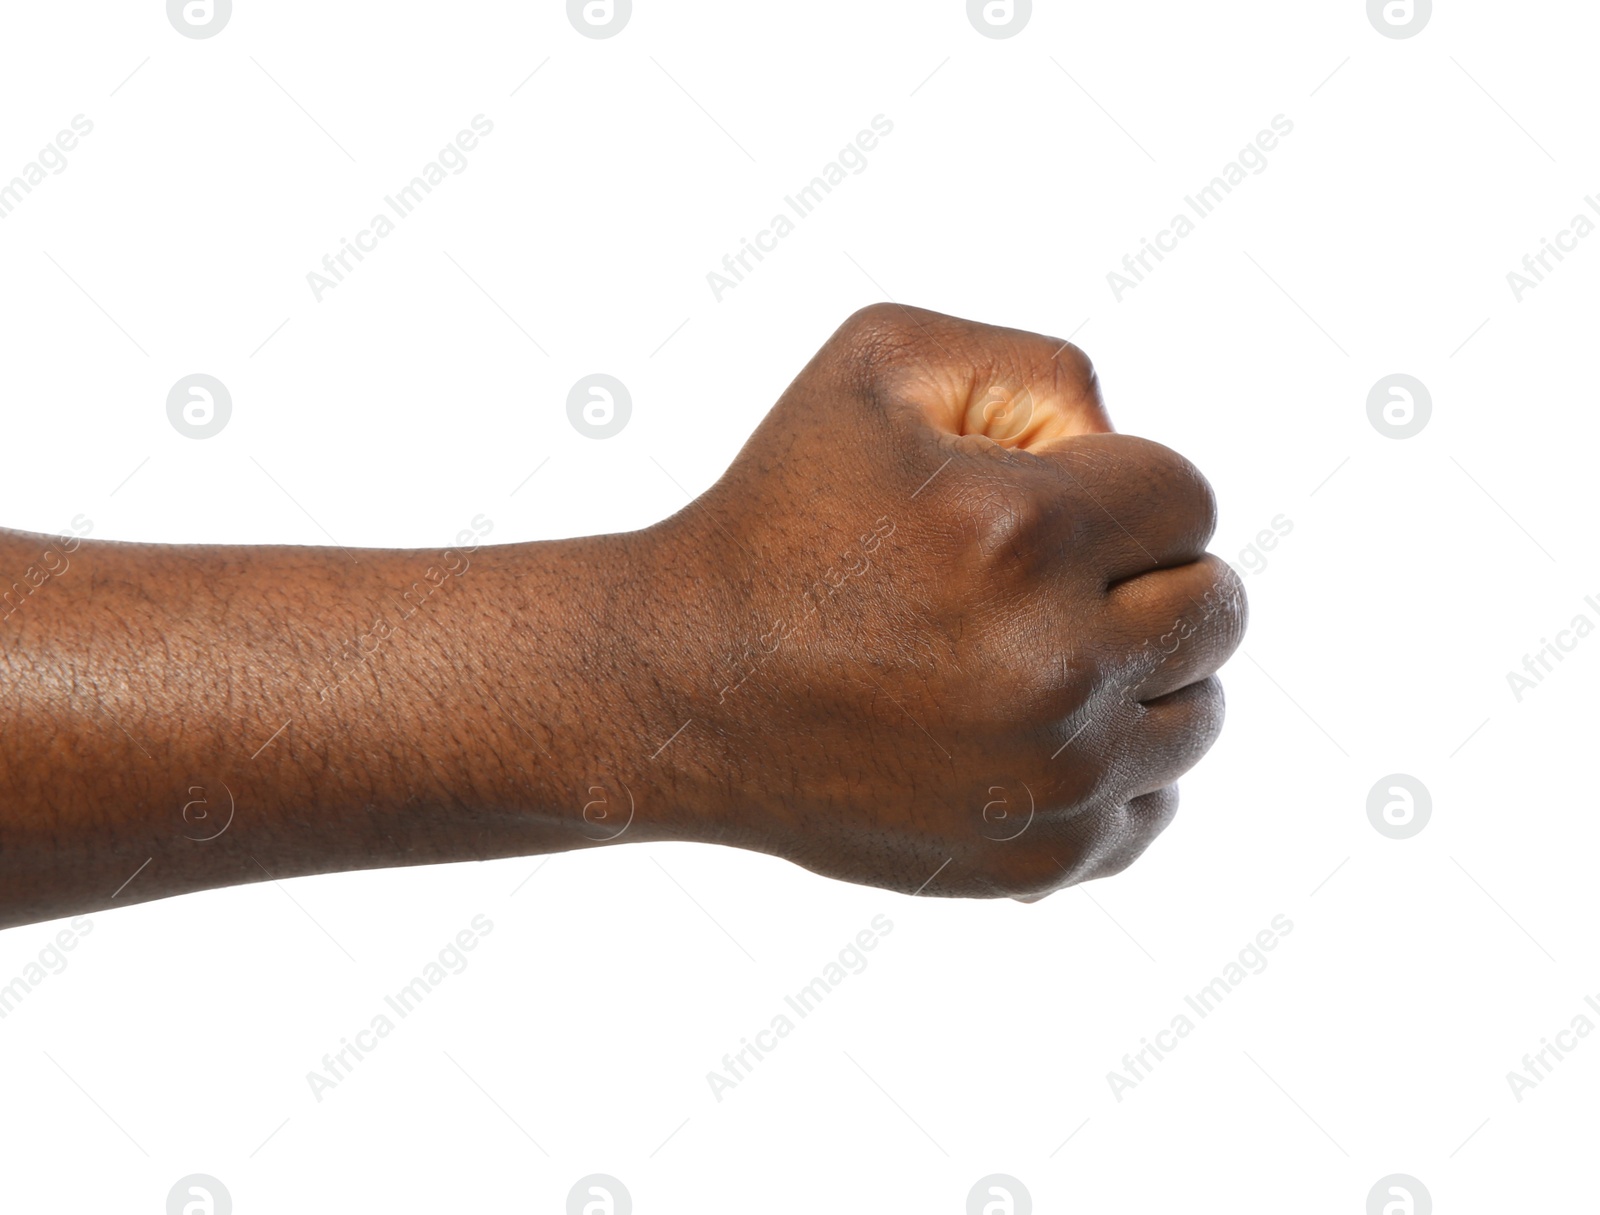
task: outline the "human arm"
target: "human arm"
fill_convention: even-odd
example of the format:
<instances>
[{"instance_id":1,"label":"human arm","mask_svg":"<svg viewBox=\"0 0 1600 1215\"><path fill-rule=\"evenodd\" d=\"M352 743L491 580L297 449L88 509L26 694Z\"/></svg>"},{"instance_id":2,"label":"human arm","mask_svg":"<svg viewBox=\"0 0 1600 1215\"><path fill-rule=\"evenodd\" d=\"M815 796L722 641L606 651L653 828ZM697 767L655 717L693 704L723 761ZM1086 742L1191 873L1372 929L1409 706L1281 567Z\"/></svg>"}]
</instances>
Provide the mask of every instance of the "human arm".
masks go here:
<instances>
[{"instance_id":1,"label":"human arm","mask_svg":"<svg viewBox=\"0 0 1600 1215\"><path fill-rule=\"evenodd\" d=\"M696 840L759 849L842 879L931 894L1032 896L1127 865L1172 818L1176 781L1215 739L1223 711L1214 673L1240 640L1246 612L1236 578L1203 551L1216 519L1211 489L1187 461L1155 443L1113 434L1082 352L1051 339L882 304L851 317L799 375L720 481L678 515L635 534L490 546L477 531L449 551L76 543L44 581L31 586L51 537L0 533L0 615L0 823L0 926L263 878L527 854L642 840Z\"/></svg>"}]
</instances>

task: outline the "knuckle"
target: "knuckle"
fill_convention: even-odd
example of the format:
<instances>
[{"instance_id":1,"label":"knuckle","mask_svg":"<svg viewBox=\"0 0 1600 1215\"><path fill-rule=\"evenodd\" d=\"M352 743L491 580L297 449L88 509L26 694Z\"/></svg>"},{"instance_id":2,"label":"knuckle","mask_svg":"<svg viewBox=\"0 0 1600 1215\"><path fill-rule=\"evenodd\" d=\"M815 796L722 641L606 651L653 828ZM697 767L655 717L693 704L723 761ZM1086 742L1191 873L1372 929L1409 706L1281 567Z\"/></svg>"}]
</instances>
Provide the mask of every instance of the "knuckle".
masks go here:
<instances>
[{"instance_id":1,"label":"knuckle","mask_svg":"<svg viewBox=\"0 0 1600 1215\"><path fill-rule=\"evenodd\" d=\"M1149 441L1143 458L1147 463L1143 481L1147 491L1147 508L1153 513L1170 514L1180 521L1195 546L1203 549L1214 533L1218 522L1218 503L1211 484L1194 462L1172 449Z\"/></svg>"},{"instance_id":2,"label":"knuckle","mask_svg":"<svg viewBox=\"0 0 1600 1215\"><path fill-rule=\"evenodd\" d=\"M1217 676L1211 675L1183 689L1181 693L1187 702L1187 719L1183 731L1182 748L1188 762L1196 762L1214 745L1222 729L1226 713L1226 700L1221 681Z\"/></svg>"},{"instance_id":3,"label":"knuckle","mask_svg":"<svg viewBox=\"0 0 1600 1215\"><path fill-rule=\"evenodd\" d=\"M894 365L916 348L918 336L904 309L892 303L880 302L865 306L848 317L835 335L849 357L867 371Z\"/></svg>"},{"instance_id":4,"label":"knuckle","mask_svg":"<svg viewBox=\"0 0 1600 1215\"><path fill-rule=\"evenodd\" d=\"M1214 535L1218 524L1218 504L1215 492L1210 482L1192 462L1184 461L1192 478L1198 503L1196 525L1202 545L1208 543Z\"/></svg>"},{"instance_id":5,"label":"knuckle","mask_svg":"<svg viewBox=\"0 0 1600 1215\"><path fill-rule=\"evenodd\" d=\"M1130 828L1133 833L1116 848L1110 850L1098 859L1087 877L1094 879L1112 877L1121 873L1137 861L1166 827L1164 821L1155 825Z\"/></svg>"},{"instance_id":6,"label":"knuckle","mask_svg":"<svg viewBox=\"0 0 1600 1215\"><path fill-rule=\"evenodd\" d=\"M1120 804L1108 817L1105 838L1085 867L1082 880L1096 880L1120 874L1141 857L1155 840L1172 822L1178 807L1178 788L1175 783Z\"/></svg>"},{"instance_id":7,"label":"knuckle","mask_svg":"<svg viewBox=\"0 0 1600 1215\"><path fill-rule=\"evenodd\" d=\"M1059 651L1037 665L1033 683L1034 720L1042 720L1052 730L1076 731L1087 728L1089 722L1079 720L1082 711L1094 701L1097 693L1111 682L1112 676L1108 664L1100 657L1078 652L1063 653Z\"/></svg>"},{"instance_id":8,"label":"knuckle","mask_svg":"<svg viewBox=\"0 0 1600 1215\"><path fill-rule=\"evenodd\" d=\"M1146 845L1169 826L1175 817L1179 806L1179 786L1174 783L1130 801L1125 808L1129 821L1134 824L1142 834Z\"/></svg>"},{"instance_id":9,"label":"knuckle","mask_svg":"<svg viewBox=\"0 0 1600 1215\"><path fill-rule=\"evenodd\" d=\"M968 516L975 549L985 559L998 555L1024 558L1025 568L1030 569L1061 512L1061 504L1024 486L994 480L986 483L981 494L968 502Z\"/></svg>"},{"instance_id":10,"label":"knuckle","mask_svg":"<svg viewBox=\"0 0 1600 1215\"><path fill-rule=\"evenodd\" d=\"M1096 390L1098 386L1097 372L1089 355L1079 347L1069 341L1060 344L1051 356L1048 369L1049 375L1048 383L1055 392L1070 396L1084 395Z\"/></svg>"},{"instance_id":11,"label":"knuckle","mask_svg":"<svg viewBox=\"0 0 1600 1215\"><path fill-rule=\"evenodd\" d=\"M1196 547L1202 548L1213 538L1218 522L1218 505L1215 492L1209 481L1192 461L1178 453L1166 449L1168 453L1163 499L1166 507L1179 510Z\"/></svg>"},{"instance_id":12,"label":"knuckle","mask_svg":"<svg viewBox=\"0 0 1600 1215\"><path fill-rule=\"evenodd\" d=\"M1212 623L1220 635L1220 641L1226 653L1232 653L1242 641L1248 626L1249 612L1248 598L1241 577L1227 562L1212 554L1206 554L1205 560L1212 568L1213 579L1211 587L1205 593L1200 608L1203 620Z\"/></svg>"},{"instance_id":13,"label":"knuckle","mask_svg":"<svg viewBox=\"0 0 1600 1215\"><path fill-rule=\"evenodd\" d=\"M1075 465L1074 491L1085 495L1085 505L1109 496L1128 504L1129 524L1160 520L1163 534L1171 534L1178 547L1198 555L1214 535L1218 520L1218 503L1210 482L1193 462L1176 451L1152 440L1120 434L1083 436L1078 441L1079 462Z\"/></svg>"}]
</instances>

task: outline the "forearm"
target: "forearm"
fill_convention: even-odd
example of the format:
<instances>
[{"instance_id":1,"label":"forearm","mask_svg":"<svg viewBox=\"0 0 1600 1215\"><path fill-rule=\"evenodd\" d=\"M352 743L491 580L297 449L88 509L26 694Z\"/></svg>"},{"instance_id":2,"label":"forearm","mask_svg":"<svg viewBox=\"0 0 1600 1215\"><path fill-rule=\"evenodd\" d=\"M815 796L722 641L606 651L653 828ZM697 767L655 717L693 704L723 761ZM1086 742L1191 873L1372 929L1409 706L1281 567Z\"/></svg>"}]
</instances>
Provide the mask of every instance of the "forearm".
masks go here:
<instances>
[{"instance_id":1,"label":"forearm","mask_svg":"<svg viewBox=\"0 0 1600 1215\"><path fill-rule=\"evenodd\" d=\"M670 685L636 644L638 621L616 621L647 580L636 537L414 551L139 545L84 541L72 551L50 537L0 532L0 703L0 926L233 883L346 869L494 857L579 847L608 836L629 818L625 785L668 732ZM629 838L647 838L660 822L640 821Z\"/></svg>"}]
</instances>

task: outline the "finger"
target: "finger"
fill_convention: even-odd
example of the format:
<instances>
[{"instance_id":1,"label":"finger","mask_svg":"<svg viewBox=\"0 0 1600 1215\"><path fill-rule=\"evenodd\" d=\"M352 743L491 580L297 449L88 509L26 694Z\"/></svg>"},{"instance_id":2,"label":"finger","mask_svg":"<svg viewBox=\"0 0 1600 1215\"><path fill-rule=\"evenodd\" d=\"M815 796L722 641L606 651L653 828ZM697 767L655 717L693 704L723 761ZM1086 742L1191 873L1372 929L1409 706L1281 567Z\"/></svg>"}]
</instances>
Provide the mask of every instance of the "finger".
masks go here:
<instances>
[{"instance_id":1,"label":"finger","mask_svg":"<svg viewBox=\"0 0 1600 1215\"><path fill-rule=\"evenodd\" d=\"M1178 794L1176 785L1169 785L1108 807L1092 815L1078 816L1071 820L1061 838L1046 845L1048 857L1058 870L1051 890L1022 897L1020 901L1036 901L1047 894L1085 881L1110 876L1130 866L1168 825L1177 812Z\"/></svg>"},{"instance_id":2,"label":"finger","mask_svg":"<svg viewBox=\"0 0 1600 1215\"><path fill-rule=\"evenodd\" d=\"M962 433L982 435L1004 447L1034 451L1078 435L1112 433L1113 429L1091 360L1080 348L1055 338L1012 330L1000 330L1004 337L989 345L987 361L978 365L960 422Z\"/></svg>"},{"instance_id":3,"label":"finger","mask_svg":"<svg viewBox=\"0 0 1600 1215\"><path fill-rule=\"evenodd\" d=\"M1200 560L1187 565L1149 572L1118 583L1109 594L1113 626L1129 647L1130 663L1122 694L1131 702L1150 702L1215 673L1237 649L1246 629L1248 610L1242 582L1225 561L1207 553Z\"/></svg>"},{"instance_id":4,"label":"finger","mask_svg":"<svg viewBox=\"0 0 1600 1215\"><path fill-rule=\"evenodd\" d=\"M1141 706L1139 719L1133 727L1129 750L1131 758L1124 797L1131 800L1175 783L1198 763L1219 736L1225 714L1225 701L1221 683L1213 674Z\"/></svg>"},{"instance_id":5,"label":"finger","mask_svg":"<svg viewBox=\"0 0 1600 1215\"><path fill-rule=\"evenodd\" d=\"M1082 880L1096 880L1117 875L1139 858L1174 819L1179 805L1179 793L1177 784L1171 784L1132 799L1121 808L1122 829L1107 846L1098 851Z\"/></svg>"},{"instance_id":6,"label":"finger","mask_svg":"<svg viewBox=\"0 0 1600 1215\"><path fill-rule=\"evenodd\" d=\"M1028 449L1079 434L1108 433L1113 429L1088 355L1069 342L1037 333L989 325L897 304L876 304L855 314L840 331L859 361L868 367L878 398L911 414L945 435L981 435L1004 447Z\"/></svg>"},{"instance_id":7,"label":"finger","mask_svg":"<svg viewBox=\"0 0 1600 1215\"><path fill-rule=\"evenodd\" d=\"M1074 514L1108 586L1151 570L1183 565L1200 559L1216 527L1216 501L1208 481L1190 461L1158 443L1127 435L1091 434L1075 437L1033 453L1054 471L1068 496L1076 500Z\"/></svg>"}]
</instances>

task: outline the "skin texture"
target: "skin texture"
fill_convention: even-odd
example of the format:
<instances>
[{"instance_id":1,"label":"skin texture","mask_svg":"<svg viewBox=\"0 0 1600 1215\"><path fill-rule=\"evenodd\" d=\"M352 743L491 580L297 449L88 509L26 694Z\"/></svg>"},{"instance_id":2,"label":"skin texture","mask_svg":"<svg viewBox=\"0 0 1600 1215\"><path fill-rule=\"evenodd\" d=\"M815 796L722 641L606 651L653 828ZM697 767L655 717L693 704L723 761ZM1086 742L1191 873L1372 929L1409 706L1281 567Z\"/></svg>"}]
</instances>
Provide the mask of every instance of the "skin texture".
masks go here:
<instances>
[{"instance_id":1,"label":"skin texture","mask_svg":"<svg viewBox=\"0 0 1600 1215\"><path fill-rule=\"evenodd\" d=\"M887 304L851 316L798 376L718 483L674 517L635 534L492 546L476 526L445 552L292 547L136 545L0 531L0 927L270 877L529 854L641 840L710 841L772 853L831 877L925 895L1034 897L1126 867L1174 816L1177 780L1214 742L1224 711L1216 671L1238 645L1247 619L1243 592L1226 565L1203 551L1216 522L1213 492L1193 465L1159 444L1113 432L1083 352L1058 340Z\"/></svg>"}]
</instances>

